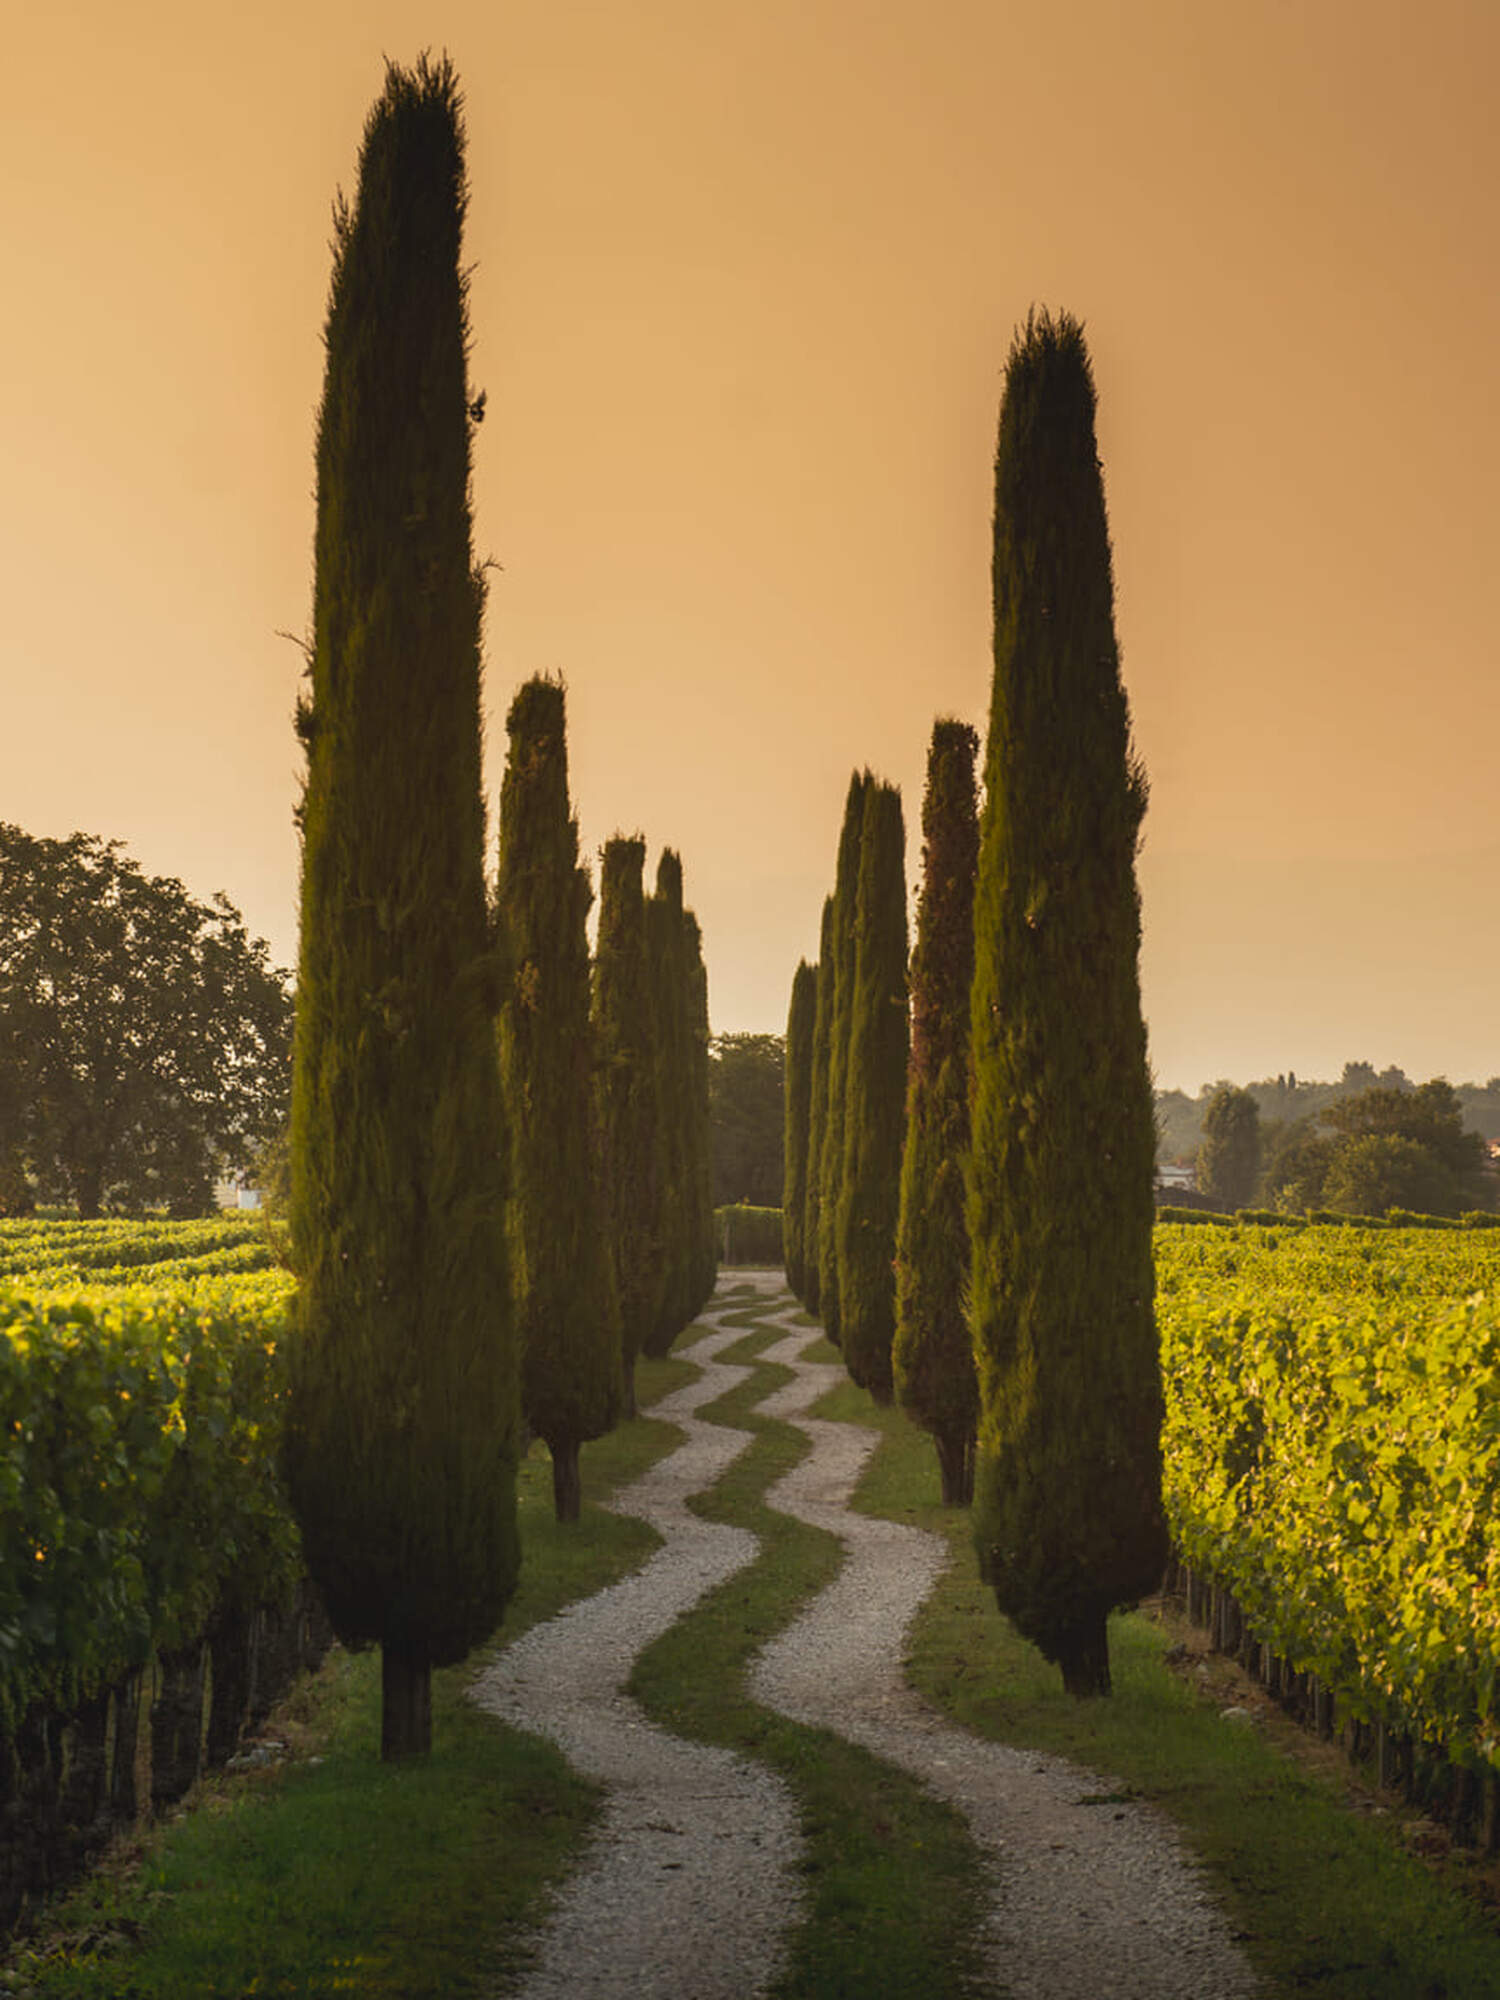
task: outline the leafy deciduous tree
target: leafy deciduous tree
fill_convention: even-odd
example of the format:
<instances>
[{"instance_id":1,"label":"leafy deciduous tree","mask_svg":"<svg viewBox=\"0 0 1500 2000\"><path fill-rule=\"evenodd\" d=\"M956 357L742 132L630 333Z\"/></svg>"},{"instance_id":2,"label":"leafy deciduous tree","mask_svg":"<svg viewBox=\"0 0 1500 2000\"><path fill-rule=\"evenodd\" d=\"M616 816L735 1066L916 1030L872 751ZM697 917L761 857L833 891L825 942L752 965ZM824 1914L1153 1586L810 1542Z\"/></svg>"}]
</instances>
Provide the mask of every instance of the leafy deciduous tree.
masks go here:
<instances>
[{"instance_id":1,"label":"leafy deciduous tree","mask_svg":"<svg viewBox=\"0 0 1500 2000\"><path fill-rule=\"evenodd\" d=\"M208 1213L216 1174L246 1167L285 1117L291 1074L292 1006L284 976L269 964L265 942L248 937L237 909L221 894L205 907L176 880L150 877L113 842L77 833L65 840L38 839L0 823L0 1155L9 1165L11 1207L25 1207L31 1198L26 1165L45 1198L76 1202L80 1215L164 1205L178 1216Z\"/></svg>"},{"instance_id":2,"label":"leafy deciduous tree","mask_svg":"<svg viewBox=\"0 0 1500 2000\"><path fill-rule=\"evenodd\" d=\"M738 1201L769 1208L780 1204L784 1180L786 1048L783 1036L760 1033L727 1033L713 1037L710 1047L710 1097L715 1207Z\"/></svg>"},{"instance_id":3,"label":"leafy deciduous tree","mask_svg":"<svg viewBox=\"0 0 1500 2000\"><path fill-rule=\"evenodd\" d=\"M1222 1084L1211 1099L1203 1118L1203 1137L1197 1152L1196 1179L1199 1190L1230 1210L1250 1205L1254 1197L1260 1173L1261 1141L1259 1106L1250 1091Z\"/></svg>"}]
</instances>

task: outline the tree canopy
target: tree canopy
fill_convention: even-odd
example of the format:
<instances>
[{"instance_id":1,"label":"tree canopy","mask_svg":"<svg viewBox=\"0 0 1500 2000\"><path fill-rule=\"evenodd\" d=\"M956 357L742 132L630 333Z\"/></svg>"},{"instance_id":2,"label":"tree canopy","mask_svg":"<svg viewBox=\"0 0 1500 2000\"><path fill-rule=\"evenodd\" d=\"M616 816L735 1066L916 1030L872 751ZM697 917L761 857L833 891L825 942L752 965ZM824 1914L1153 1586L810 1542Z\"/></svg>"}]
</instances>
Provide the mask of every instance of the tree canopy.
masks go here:
<instances>
[{"instance_id":1,"label":"tree canopy","mask_svg":"<svg viewBox=\"0 0 1500 2000\"><path fill-rule=\"evenodd\" d=\"M285 1118L291 1075L292 1004L285 975L270 964L266 943L248 935L238 911L222 894L200 904L176 879L149 877L116 841L77 832L65 840L40 839L0 823L0 1159L13 1169L11 1201L26 1201L26 1175L45 1199L76 1203L82 1216L163 1206L181 1216L209 1211L215 1176L247 1167Z\"/></svg>"},{"instance_id":2,"label":"tree canopy","mask_svg":"<svg viewBox=\"0 0 1500 2000\"><path fill-rule=\"evenodd\" d=\"M1318 1120L1307 1120L1278 1144L1268 1167L1263 1194L1268 1203L1292 1211L1319 1207L1352 1214L1381 1214L1393 1207L1441 1215L1494 1206L1494 1185L1486 1169L1486 1145L1479 1133L1465 1128L1459 1095L1445 1079L1434 1079L1413 1089L1380 1082L1327 1104Z\"/></svg>"},{"instance_id":3,"label":"tree canopy","mask_svg":"<svg viewBox=\"0 0 1500 2000\"><path fill-rule=\"evenodd\" d=\"M579 1447L614 1425L623 1397L619 1313L605 1228L600 1153L594 1102L587 914L593 897L588 872L578 861L578 828L569 801L564 687L558 682L536 677L517 690L506 721L510 745L502 789L496 916L508 972L499 1022L499 1053L511 1125L512 1167L508 1212L518 1339L522 1354L522 1410L531 1430L546 1441L552 1459L555 1514L559 1521L575 1522L581 1507Z\"/></svg>"},{"instance_id":4,"label":"tree canopy","mask_svg":"<svg viewBox=\"0 0 1500 2000\"><path fill-rule=\"evenodd\" d=\"M655 1020L644 886L645 839L617 834L608 839L601 854L600 914L592 976L591 1021L596 1055L595 1094L601 1146L607 1236L611 1247L621 1321L625 1414L634 1415L634 1367L655 1327L664 1239Z\"/></svg>"},{"instance_id":5,"label":"tree canopy","mask_svg":"<svg viewBox=\"0 0 1500 2000\"><path fill-rule=\"evenodd\" d=\"M903 1410L935 1437L945 1504L967 1505L972 1497L977 1390L966 1306L969 1277L969 1247L965 1205L965 1173L969 1148L970 1002L974 956L973 904L978 855L977 734L966 722L940 718L933 726L922 812L923 870L911 971L911 1048L896 1260L896 1328L892 1357L896 1397Z\"/></svg>"},{"instance_id":6,"label":"tree canopy","mask_svg":"<svg viewBox=\"0 0 1500 2000\"><path fill-rule=\"evenodd\" d=\"M975 913L975 974L971 1000L973 1082L968 1214L972 1256L971 1323L980 1396L973 1521L982 1568L1002 1610L1061 1668L1066 1688L1078 1696L1109 1691L1106 1614L1155 1587L1167 1549L1161 1494L1162 1388L1154 1314L1153 1223L1154 1118L1138 977L1140 913L1134 863L1147 786L1134 754L1114 628L1112 571L1089 358L1078 322L1039 314L1018 335L1008 359L996 457L993 552L994 664Z\"/></svg>"},{"instance_id":7,"label":"tree canopy","mask_svg":"<svg viewBox=\"0 0 1500 2000\"><path fill-rule=\"evenodd\" d=\"M465 184L459 92L450 65L421 62L413 73L393 65L365 127L356 202L337 217L318 442L312 693L298 715L309 759L304 799L300 963L291 1140L291 1240L299 1287L288 1326L285 1470L308 1561L341 1639L382 1645L382 1753L395 1757L430 1743L430 1667L455 1662L497 1626L520 1565L514 1511L519 1386L505 1226L509 1143L494 1033L499 982L485 894L480 662L481 586L471 551L468 332L461 245Z\"/></svg>"},{"instance_id":8,"label":"tree canopy","mask_svg":"<svg viewBox=\"0 0 1500 2000\"><path fill-rule=\"evenodd\" d=\"M845 1089L844 1162L835 1221L841 1343L851 1378L887 1405L893 1397L892 1352L895 1324L895 1265L909 1048L904 817L898 788L876 780L866 790L854 919L855 948Z\"/></svg>"},{"instance_id":9,"label":"tree canopy","mask_svg":"<svg viewBox=\"0 0 1500 2000\"><path fill-rule=\"evenodd\" d=\"M744 1201L752 1206L778 1207L784 1194L786 1041L782 1035L758 1033L728 1033L714 1036L709 1047L709 1095L714 1206Z\"/></svg>"},{"instance_id":10,"label":"tree canopy","mask_svg":"<svg viewBox=\"0 0 1500 2000\"><path fill-rule=\"evenodd\" d=\"M1204 1116L1203 1139L1198 1149L1196 1175L1198 1189L1229 1210L1252 1204L1259 1180L1261 1146L1260 1117L1257 1101L1250 1092L1225 1085L1215 1092Z\"/></svg>"},{"instance_id":11,"label":"tree canopy","mask_svg":"<svg viewBox=\"0 0 1500 2000\"><path fill-rule=\"evenodd\" d=\"M812 1085L812 1057L817 978L817 968L799 959L792 985L785 1044L786 1087L785 1094L783 1225L784 1258L789 1287L798 1298L806 1296L804 1244L808 1151Z\"/></svg>"}]
</instances>

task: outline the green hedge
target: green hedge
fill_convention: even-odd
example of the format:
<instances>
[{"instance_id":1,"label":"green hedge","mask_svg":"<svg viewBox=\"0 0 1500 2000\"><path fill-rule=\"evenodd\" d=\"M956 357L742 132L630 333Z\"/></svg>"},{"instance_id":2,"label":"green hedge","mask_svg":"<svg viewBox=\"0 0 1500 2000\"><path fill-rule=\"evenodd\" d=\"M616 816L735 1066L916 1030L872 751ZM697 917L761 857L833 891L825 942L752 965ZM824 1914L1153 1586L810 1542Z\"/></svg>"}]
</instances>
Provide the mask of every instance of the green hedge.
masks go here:
<instances>
[{"instance_id":1,"label":"green hedge","mask_svg":"<svg viewBox=\"0 0 1500 2000\"><path fill-rule=\"evenodd\" d=\"M1359 1216L1323 1209L1292 1213L1261 1209L1239 1209L1232 1213L1170 1204L1158 1207L1155 1220L1159 1223L1229 1227L1248 1224L1287 1229L1310 1227L1338 1227L1370 1231L1393 1230L1471 1231L1500 1229L1500 1214L1487 1211L1468 1211L1457 1217L1430 1215L1394 1208L1379 1216Z\"/></svg>"},{"instance_id":2,"label":"green hedge","mask_svg":"<svg viewBox=\"0 0 1500 2000\"><path fill-rule=\"evenodd\" d=\"M742 1203L716 1208L715 1222L720 1264L783 1267L784 1257L781 1208L755 1207Z\"/></svg>"}]
</instances>

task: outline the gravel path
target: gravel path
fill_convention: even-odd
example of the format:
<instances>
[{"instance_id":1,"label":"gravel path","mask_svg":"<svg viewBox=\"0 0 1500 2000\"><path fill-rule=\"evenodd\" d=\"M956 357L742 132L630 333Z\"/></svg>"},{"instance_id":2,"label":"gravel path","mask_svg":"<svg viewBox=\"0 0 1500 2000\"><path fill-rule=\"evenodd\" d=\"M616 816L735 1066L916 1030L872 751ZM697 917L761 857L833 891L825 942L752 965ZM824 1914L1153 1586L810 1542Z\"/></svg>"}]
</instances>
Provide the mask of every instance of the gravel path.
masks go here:
<instances>
[{"instance_id":1,"label":"gravel path","mask_svg":"<svg viewBox=\"0 0 1500 2000\"><path fill-rule=\"evenodd\" d=\"M688 1743L656 1727L622 1690L637 1654L712 1588L755 1557L753 1535L688 1513L685 1500L711 1486L748 1444L750 1434L702 1422L692 1414L746 1374L713 1358L745 1332L718 1323L747 1307L741 1296L702 1316L715 1330L690 1350L704 1374L651 1409L686 1432L686 1442L609 1504L656 1525L665 1543L642 1571L525 1634L484 1672L475 1696L510 1724L552 1737L578 1769L608 1786L610 1796L588 1856L562 1892L522 2000L752 2000L779 1977L803 1897L795 1867L803 1852L795 1802L777 1776L725 1750ZM814 1444L810 1455L767 1493L768 1504L840 1537L847 1555L839 1575L753 1663L753 1698L801 1722L829 1729L912 1773L961 1810L992 1869L994 1900L985 1943L995 1976L1015 2000L1249 2000L1259 1988L1170 1826L1152 1808L1106 1800L1113 1782L1058 1759L987 1743L945 1722L905 1685L902 1664L908 1625L947 1561L946 1544L923 1531L850 1512L848 1501L878 1434L803 1414L844 1372L800 1359L820 1330L802 1326L762 1354L794 1375L757 1407L802 1429ZM768 1325L798 1316L778 1272L735 1272L732 1284L754 1283Z\"/></svg>"},{"instance_id":2,"label":"gravel path","mask_svg":"<svg viewBox=\"0 0 1500 2000\"><path fill-rule=\"evenodd\" d=\"M847 1553L840 1574L756 1660L749 1681L754 1699L804 1723L829 1729L916 1775L961 1810L994 1869L995 1900L988 1928L991 1962L1017 2000L1239 2000L1258 1991L1255 1980L1168 1822L1146 1805L1097 1802L1118 1789L1111 1781L1057 1758L988 1743L944 1721L905 1685L902 1662L909 1623L948 1561L945 1542L921 1530L849 1511L848 1501L879 1434L801 1414L845 1376L842 1367L799 1358L820 1331L803 1326L760 1357L795 1370L794 1380L758 1405L761 1413L792 1422L813 1440L813 1453L766 1493L767 1505L838 1535ZM798 1310L790 1301L773 1319L791 1320Z\"/></svg>"},{"instance_id":3,"label":"gravel path","mask_svg":"<svg viewBox=\"0 0 1500 2000\"><path fill-rule=\"evenodd\" d=\"M785 1933L798 1914L802 1890L794 1868L803 1851L796 1804L778 1776L726 1750L687 1742L655 1726L623 1691L636 1656L715 1586L754 1559L759 1543L747 1531L703 1520L686 1509L686 1499L711 1487L749 1443L751 1434L700 1421L692 1413L744 1379L748 1370L712 1359L745 1330L719 1328L691 1349L702 1376L654 1405L650 1414L680 1426L687 1441L610 1501L612 1510L648 1520L664 1536L663 1545L642 1570L531 1630L500 1654L475 1685L475 1699L510 1724L553 1739L576 1769L609 1787L609 1797L588 1857L563 1890L539 1947L539 1966L521 1991L530 2000L753 2000L783 1969ZM735 1306L702 1315L710 1325Z\"/></svg>"}]
</instances>

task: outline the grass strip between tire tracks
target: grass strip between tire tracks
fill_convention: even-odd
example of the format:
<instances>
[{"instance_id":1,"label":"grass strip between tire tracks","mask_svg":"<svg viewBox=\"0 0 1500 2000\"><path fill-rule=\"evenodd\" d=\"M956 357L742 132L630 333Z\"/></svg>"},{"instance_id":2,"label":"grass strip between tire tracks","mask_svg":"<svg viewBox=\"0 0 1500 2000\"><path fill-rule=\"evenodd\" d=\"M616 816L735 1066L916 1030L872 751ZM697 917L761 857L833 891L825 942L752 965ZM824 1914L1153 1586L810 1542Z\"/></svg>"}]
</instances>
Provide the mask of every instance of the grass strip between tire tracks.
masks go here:
<instances>
[{"instance_id":1,"label":"grass strip between tire tracks","mask_svg":"<svg viewBox=\"0 0 1500 2000\"><path fill-rule=\"evenodd\" d=\"M749 1529L761 1540L761 1556L720 1586L641 1655L629 1686L656 1722L678 1734L728 1746L776 1768L801 1803L807 1844L805 1918L792 1934L789 1970L774 1991L775 2000L949 2000L1000 1993L987 1979L976 1937L986 1898L981 1863L960 1815L899 1770L829 1732L805 1727L750 1702L744 1688L750 1657L835 1575L842 1557L836 1538L769 1509L762 1499L767 1487L808 1453L808 1439L791 1425L758 1415L754 1406L789 1376L786 1369L757 1361L758 1350L786 1336L782 1326L748 1334L716 1358L753 1367L749 1378L697 1413L701 1418L752 1431L753 1442L707 1494L691 1503L703 1516Z\"/></svg>"}]
</instances>

